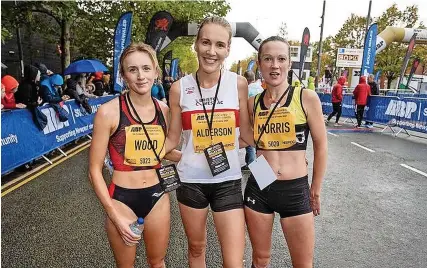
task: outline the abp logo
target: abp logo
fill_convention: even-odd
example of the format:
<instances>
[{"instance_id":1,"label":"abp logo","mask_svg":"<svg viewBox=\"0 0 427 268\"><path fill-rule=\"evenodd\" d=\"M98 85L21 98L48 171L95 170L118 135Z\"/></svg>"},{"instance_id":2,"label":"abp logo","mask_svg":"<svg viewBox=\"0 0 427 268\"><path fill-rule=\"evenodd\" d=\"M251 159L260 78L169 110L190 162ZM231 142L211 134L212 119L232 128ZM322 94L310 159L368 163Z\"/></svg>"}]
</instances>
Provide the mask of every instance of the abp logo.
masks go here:
<instances>
[{"instance_id":1,"label":"abp logo","mask_svg":"<svg viewBox=\"0 0 427 268\"><path fill-rule=\"evenodd\" d=\"M51 107L50 106L46 106L46 108L41 108L41 112L46 115L47 119L47 123L44 129L43 130L44 134L48 134L69 126L69 124L68 120L64 122L61 122L58 117L55 110ZM67 105L63 105L62 109L63 108L71 115L70 111Z\"/></svg>"}]
</instances>

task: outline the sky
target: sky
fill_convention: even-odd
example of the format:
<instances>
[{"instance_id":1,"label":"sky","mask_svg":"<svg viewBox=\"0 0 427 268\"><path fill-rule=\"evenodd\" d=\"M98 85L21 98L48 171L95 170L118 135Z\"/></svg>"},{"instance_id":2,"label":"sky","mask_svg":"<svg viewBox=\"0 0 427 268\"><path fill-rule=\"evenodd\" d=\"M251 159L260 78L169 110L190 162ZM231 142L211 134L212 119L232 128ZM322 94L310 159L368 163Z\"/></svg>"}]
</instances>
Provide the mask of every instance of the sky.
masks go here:
<instances>
[{"instance_id":1,"label":"sky","mask_svg":"<svg viewBox=\"0 0 427 268\"><path fill-rule=\"evenodd\" d=\"M323 0L227 0L231 7L231 11L227 14L226 19L230 22L249 22L261 33L264 38L278 34L281 23L286 21L289 40L300 40L305 27L309 28L312 42L319 41L322 10L323 6ZM369 4L369 0L326 0L323 40L328 36L337 34L340 29L348 17L353 13L360 16L367 16ZM371 17L377 17L395 2L401 11L407 6L418 4L420 19L427 26L427 0L372 0ZM226 60L225 65L229 68L233 62L246 58L256 51L247 41L242 38L233 38L229 57Z\"/></svg>"}]
</instances>

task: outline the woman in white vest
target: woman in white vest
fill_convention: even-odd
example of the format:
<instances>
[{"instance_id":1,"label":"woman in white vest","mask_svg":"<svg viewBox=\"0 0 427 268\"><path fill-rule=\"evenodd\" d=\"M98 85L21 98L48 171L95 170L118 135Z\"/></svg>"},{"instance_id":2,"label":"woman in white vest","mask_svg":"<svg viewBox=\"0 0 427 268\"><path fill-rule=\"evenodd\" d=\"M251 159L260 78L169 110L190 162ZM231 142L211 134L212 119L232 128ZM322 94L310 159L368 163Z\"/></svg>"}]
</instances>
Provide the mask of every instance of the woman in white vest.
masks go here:
<instances>
[{"instance_id":1,"label":"woman in white vest","mask_svg":"<svg viewBox=\"0 0 427 268\"><path fill-rule=\"evenodd\" d=\"M222 70L222 66L225 59L229 54L232 34L231 26L224 18L212 17L204 20L200 25L195 44L199 65L197 72L184 77L172 85L170 92L171 124L167 139L166 147L168 152L177 147L180 141L181 133L183 133L182 158L177 167L182 184L177 190L177 194L181 215L188 241L188 255L190 267L206 267L205 255L206 245L206 224L209 204L212 211L223 257L223 267L243 267L243 258L245 243L245 224L241 183L241 171L238 153L239 147L239 137L248 144L252 139L247 108L248 90L247 82L243 77L231 72Z\"/></svg>"}]
</instances>

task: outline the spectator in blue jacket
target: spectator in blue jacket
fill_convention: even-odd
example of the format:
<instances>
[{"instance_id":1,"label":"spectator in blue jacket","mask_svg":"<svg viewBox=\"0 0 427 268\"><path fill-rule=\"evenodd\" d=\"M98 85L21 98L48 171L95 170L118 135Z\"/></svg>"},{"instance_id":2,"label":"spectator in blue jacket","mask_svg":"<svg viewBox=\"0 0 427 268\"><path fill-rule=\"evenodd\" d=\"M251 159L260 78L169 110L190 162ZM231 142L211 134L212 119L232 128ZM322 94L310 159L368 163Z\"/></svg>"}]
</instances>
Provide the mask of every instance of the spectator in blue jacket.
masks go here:
<instances>
[{"instance_id":1,"label":"spectator in blue jacket","mask_svg":"<svg viewBox=\"0 0 427 268\"><path fill-rule=\"evenodd\" d=\"M164 89L160 81L160 79L156 79L156 80L151 89L151 93L152 97L153 97L165 103L167 103L167 102Z\"/></svg>"}]
</instances>

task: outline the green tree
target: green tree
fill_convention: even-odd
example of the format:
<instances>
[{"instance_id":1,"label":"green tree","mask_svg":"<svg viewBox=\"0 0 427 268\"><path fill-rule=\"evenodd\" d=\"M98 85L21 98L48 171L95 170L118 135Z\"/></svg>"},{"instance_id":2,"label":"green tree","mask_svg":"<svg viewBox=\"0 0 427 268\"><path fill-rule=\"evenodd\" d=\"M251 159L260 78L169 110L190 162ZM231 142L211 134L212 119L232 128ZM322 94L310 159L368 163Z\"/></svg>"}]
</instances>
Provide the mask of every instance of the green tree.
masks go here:
<instances>
[{"instance_id":1,"label":"green tree","mask_svg":"<svg viewBox=\"0 0 427 268\"><path fill-rule=\"evenodd\" d=\"M288 39L288 29L287 24L286 22L282 22L279 28L278 36L285 38L283 39Z\"/></svg>"},{"instance_id":2,"label":"green tree","mask_svg":"<svg viewBox=\"0 0 427 268\"><path fill-rule=\"evenodd\" d=\"M63 69L70 63L71 51L75 52L74 57L84 58L89 57L97 58L110 65L113 54L113 38L115 26L118 19L123 12L133 11L132 41L144 41L147 27L152 16L158 11L165 10L170 12L176 21L198 22L207 16L215 15L220 16L225 16L231 7L224 0L204 1L115 1L110 2L104 1L82 1L53 2L39 2L32 1L20 2L16 8L9 4L5 11L2 3L2 26L4 14L8 14L7 19L12 23L18 23L22 26L29 27L31 31L36 31L48 41L55 44L60 43L62 52L61 59ZM191 48L177 48L191 45L194 38L189 38L190 42L173 42L168 49L183 51L181 56L178 51L174 56L181 58L181 66L195 66L185 62L190 60L194 62L195 57L191 57ZM60 27L52 28L49 20L55 20ZM2 31L2 39L8 35Z\"/></svg>"},{"instance_id":3,"label":"green tree","mask_svg":"<svg viewBox=\"0 0 427 268\"><path fill-rule=\"evenodd\" d=\"M390 88L393 80L398 78L406 52L408 44L402 43L393 43L376 55L376 63L375 70L382 70L383 75L387 78L387 88ZM419 18L418 9L416 5L406 7L404 10L398 10L396 3L390 7L382 14L374 20L378 23L378 31L381 32L388 26L402 27L407 28L416 28L420 26L423 27L423 23L418 23ZM427 56L423 52L422 45L416 45L413 53L416 55L419 54L425 60Z\"/></svg>"}]
</instances>

